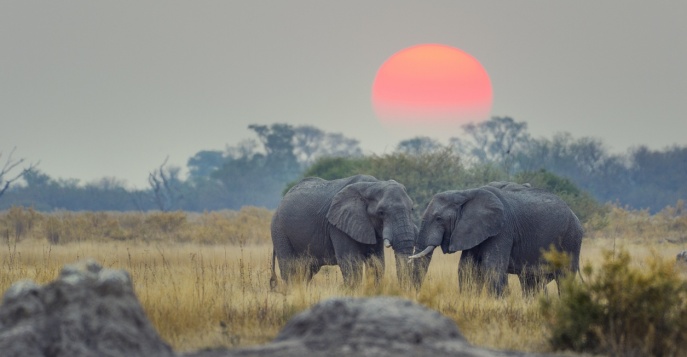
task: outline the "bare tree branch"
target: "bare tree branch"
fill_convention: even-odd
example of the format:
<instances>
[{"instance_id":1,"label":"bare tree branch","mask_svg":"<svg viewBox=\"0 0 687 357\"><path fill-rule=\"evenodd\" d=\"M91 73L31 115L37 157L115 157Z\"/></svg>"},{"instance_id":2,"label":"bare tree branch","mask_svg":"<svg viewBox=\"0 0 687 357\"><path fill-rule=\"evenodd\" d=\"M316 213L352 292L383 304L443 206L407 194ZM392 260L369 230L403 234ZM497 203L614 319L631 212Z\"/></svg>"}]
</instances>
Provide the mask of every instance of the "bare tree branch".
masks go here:
<instances>
[{"instance_id":1,"label":"bare tree branch","mask_svg":"<svg viewBox=\"0 0 687 357\"><path fill-rule=\"evenodd\" d=\"M178 168L164 168L167 164L169 157L167 157L159 168L149 174L148 181L153 194L153 201L161 211L170 211L183 196L177 184L179 171Z\"/></svg>"},{"instance_id":2,"label":"bare tree branch","mask_svg":"<svg viewBox=\"0 0 687 357\"><path fill-rule=\"evenodd\" d=\"M12 170L23 163L24 163L25 159L23 158L15 160L12 156L16 150L16 147L14 147L8 156L0 172L0 197L8 190L11 184L21 178L26 172L31 170L35 168L39 163L30 164L28 168L24 168L21 172L9 178L4 178L9 175ZM0 151L0 158L2 157L2 153Z\"/></svg>"}]
</instances>

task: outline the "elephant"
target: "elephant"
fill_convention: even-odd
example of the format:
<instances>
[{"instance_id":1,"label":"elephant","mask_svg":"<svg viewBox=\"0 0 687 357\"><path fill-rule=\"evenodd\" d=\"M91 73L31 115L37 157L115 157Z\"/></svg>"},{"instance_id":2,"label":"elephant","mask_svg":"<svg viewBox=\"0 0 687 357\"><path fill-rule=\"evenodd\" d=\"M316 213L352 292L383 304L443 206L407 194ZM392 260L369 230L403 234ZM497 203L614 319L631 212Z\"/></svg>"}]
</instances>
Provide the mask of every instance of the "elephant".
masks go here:
<instances>
[{"instance_id":1,"label":"elephant","mask_svg":"<svg viewBox=\"0 0 687 357\"><path fill-rule=\"evenodd\" d=\"M520 184L512 182L504 181L495 181L487 184L489 186L499 188L503 190L512 191L520 191L525 190L532 187L530 183L526 183Z\"/></svg>"},{"instance_id":2,"label":"elephant","mask_svg":"<svg viewBox=\"0 0 687 357\"><path fill-rule=\"evenodd\" d=\"M462 289L469 276L473 277L479 289L487 283L490 293L502 296L507 283L507 274L518 274L524 296L529 296L541 290L554 278L558 283L562 274L579 272L579 258L584 230L578 218L563 200L553 193L515 183L493 184L471 189L446 191L434 195L424 212L415 250L420 252L410 257L413 284L419 289L426 274L434 248L440 245L444 254L462 251L458 269L459 285ZM552 248L570 255L570 266L554 271L548 269L541 253Z\"/></svg>"},{"instance_id":3,"label":"elephant","mask_svg":"<svg viewBox=\"0 0 687 357\"><path fill-rule=\"evenodd\" d=\"M278 261L282 279L288 283L290 279L298 278L307 282L325 265L339 265L346 286L356 286L361 282L363 266L372 274L377 283L381 280L384 270L384 247L393 247L399 272L403 271L400 262L405 262L412 253L418 229L413 220L414 204L403 185L393 180L382 181L368 175L357 175L331 181L313 177L302 179L285 194L274 215L271 224L271 232L273 247L271 287L276 286L275 257Z\"/></svg>"}]
</instances>

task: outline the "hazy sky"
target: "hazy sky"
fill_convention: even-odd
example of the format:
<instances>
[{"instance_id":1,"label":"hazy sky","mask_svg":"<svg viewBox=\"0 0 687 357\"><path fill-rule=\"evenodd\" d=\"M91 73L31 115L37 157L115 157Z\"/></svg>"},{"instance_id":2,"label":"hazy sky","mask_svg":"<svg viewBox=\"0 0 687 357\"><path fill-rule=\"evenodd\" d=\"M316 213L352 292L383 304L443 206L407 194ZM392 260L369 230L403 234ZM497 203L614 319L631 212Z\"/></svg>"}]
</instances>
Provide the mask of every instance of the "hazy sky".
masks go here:
<instances>
[{"instance_id":1,"label":"hazy sky","mask_svg":"<svg viewBox=\"0 0 687 357\"><path fill-rule=\"evenodd\" d=\"M603 140L612 152L623 152L637 144L659 149L672 145L687 145L687 1L678 1L455 1L160 1L54 1L0 0L0 151L6 153L16 146L15 156L40 164L38 168L54 178L77 178L86 183L108 176L127 180L130 186L145 188L148 174L168 157L171 164L185 167L187 159L200 150L220 150L252 136L247 125L284 122L296 125L309 124L358 139L366 152L390 153L401 138L388 134L375 118L369 92L377 69L394 52L420 43L439 43L457 47L476 57L490 74L494 95L492 115L513 117L517 121L526 121L534 137L550 137L559 132L570 132L574 137L591 136Z\"/></svg>"}]
</instances>

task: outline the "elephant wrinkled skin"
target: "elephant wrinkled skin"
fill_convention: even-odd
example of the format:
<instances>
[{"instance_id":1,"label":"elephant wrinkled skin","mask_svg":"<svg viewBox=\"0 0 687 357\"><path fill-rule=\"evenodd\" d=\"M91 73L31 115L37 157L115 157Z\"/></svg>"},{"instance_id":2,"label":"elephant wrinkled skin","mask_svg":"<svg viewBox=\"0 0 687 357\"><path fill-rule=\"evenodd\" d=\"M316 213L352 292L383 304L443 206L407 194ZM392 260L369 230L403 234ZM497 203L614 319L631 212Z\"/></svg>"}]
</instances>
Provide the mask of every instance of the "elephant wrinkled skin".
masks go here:
<instances>
[{"instance_id":1,"label":"elephant wrinkled skin","mask_svg":"<svg viewBox=\"0 0 687 357\"><path fill-rule=\"evenodd\" d=\"M404 186L394 181L381 181L371 176L358 175L347 178L329 181L318 178L307 178L300 181L287 192L276 211L271 224L271 231L274 250L273 256L271 286L276 284L274 257L278 260L282 279L286 281L296 278L308 281L325 265L339 265L345 283L350 286L360 284L363 264L374 276L376 281L380 281L384 268L384 245L391 246L395 251L397 263L405 261L412 251L417 229L412 220L413 201L408 197Z\"/></svg>"},{"instance_id":2,"label":"elephant wrinkled skin","mask_svg":"<svg viewBox=\"0 0 687 357\"><path fill-rule=\"evenodd\" d=\"M448 191L436 194L425 211L415 250L421 252L411 257L414 283L419 288L426 273L434 248L440 245L444 253L462 252L459 265L459 284L462 288L470 277L480 287L487 283L491 292L501 296L507 283L507 274L517 274L524 293L528 295L540 290L553 279L558 280L563 273L579 271L579 258L583 233L581 223L564 201L554 194L525 185L503 182L497 182L478 188L459 191ZM563 270L549 271L542 256L543 252L551 249L568 254L571 259L570 266Z\"/></svg>"}]
</instances>

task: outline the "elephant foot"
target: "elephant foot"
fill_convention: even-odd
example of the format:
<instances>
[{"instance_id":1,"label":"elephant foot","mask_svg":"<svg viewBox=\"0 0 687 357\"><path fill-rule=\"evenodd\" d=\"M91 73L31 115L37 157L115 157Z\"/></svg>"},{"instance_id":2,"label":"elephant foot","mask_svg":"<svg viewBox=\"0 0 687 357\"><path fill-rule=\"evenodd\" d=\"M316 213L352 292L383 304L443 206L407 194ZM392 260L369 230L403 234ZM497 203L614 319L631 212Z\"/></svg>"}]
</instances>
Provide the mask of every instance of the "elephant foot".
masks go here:
<instances>
[{"instance_id":1,"label":"elephant foot","mask_svg":"<svg viewBox=\"0 0 687 357\"><path fill-rule=\"evenodd\" d=\"M274 276L270 278L270 290L273 291L276 289L277 285L277 280L275 276Z\"/></svg>"}]
</instances>

